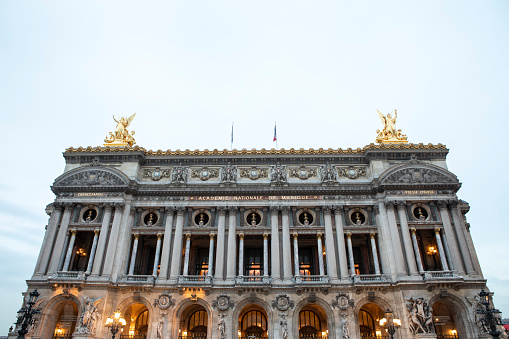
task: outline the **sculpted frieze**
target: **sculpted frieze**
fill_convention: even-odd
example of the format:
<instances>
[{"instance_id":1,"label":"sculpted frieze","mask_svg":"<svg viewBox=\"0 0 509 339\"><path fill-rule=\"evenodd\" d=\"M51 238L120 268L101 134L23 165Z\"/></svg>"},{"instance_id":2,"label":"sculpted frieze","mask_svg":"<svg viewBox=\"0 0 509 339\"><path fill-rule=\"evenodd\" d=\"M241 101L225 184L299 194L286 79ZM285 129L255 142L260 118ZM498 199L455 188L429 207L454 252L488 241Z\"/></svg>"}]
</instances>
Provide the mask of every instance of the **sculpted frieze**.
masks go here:
<instances>
[{"instance_id":1,"label":"sculpted frieze","mask_svg":"<svg viewBox=\"0 0 509 339\"><path fill-rule=\"evenodd\" d=\"M211 178L215 178L219 177L219 170L217 169L210 169L206 167L201 168L203 169L192 169L191 173L191 177L194 178L198 178L201 180L205 181Z\"/></svg>"},{"instance_id":2,"label":"sculpted frieze","mask_svg":"<svg viewBox=\"0 0 509 339\"><path fill-rule=\"evenodd\" d=\"M254 166L250 168L241 168L240 171L240 177L243 178L248 178L252 180L256 180L260 178L264 178L268 177L268 168L258 168Z\"/></svg>"},{"instance_id":3,"label":"sculpted frieze","mask_svg":"<svg viewBox=\"0 0 509 339\"><path fill-rule=\"evenodd\" d=\"M126 185L126 182L116 175L103 170L97 169L92 169L80 172L79 172L68 177L58 182L56 185L61 186L113 186Z\"/></svg>"},{"instance_id":4,"label":"sculpted frieze","mask_svg":"<svg viewBox=\"0 0 509 339\"><path fill-rule=\"evenodd\" d=\"M317 175L317 170L315 169L306 168L303 164L300 168L293 168L289 169L289 174L291 178L298 178L304 180L305 180L311 177L316 177Z\"/></svg>"},{"instance_id":5,"label":"sculpted frieze","mask_svg":"<svg viewBox=\"0 0 509 339\"><path fill-rule=\"evenodd\" d=\"M396 172L390 175L385 181L385 183L444 183L453 183L454 181L441 173L437 171L431 169L423 168L407 168Z\"/></svg>"},{"instance_id":6,"label":"sculpted frieze","mask_svg":"<svg viewBox=\"0 0 509 339\"><path fill-rule=\"evenodd\" d=\"M171 174L171 169L162 169L159 167L155 167L157 168L149 169L144 169L143 178L146 179L151 179L155 181L159 180L163 178L170 178Z\"/></svg>"},{"instance_id":7,"label":"sculpted frieze","mask_svg":"<svg viewBox=\"0 0 509 339\"><path fill-rule=\"evenodd\" d=\"M350 179L356 179L362 176L366 176L366 168L364 167L359 167L349 166L347 167L341 167L338 169L338 173L340 177L346 177Z\"/></svg>"}]
</instances>

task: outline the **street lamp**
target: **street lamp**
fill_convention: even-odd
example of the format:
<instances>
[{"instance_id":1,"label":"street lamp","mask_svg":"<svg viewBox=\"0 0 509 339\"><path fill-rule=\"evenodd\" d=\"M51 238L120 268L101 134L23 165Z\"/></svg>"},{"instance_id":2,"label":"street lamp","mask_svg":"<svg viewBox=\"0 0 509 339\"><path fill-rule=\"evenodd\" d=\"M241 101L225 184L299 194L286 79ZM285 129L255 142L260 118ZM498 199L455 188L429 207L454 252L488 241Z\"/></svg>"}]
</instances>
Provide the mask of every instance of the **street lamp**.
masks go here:
<instances>
[{"instance_id":1,"label":"street lamp","mask_svg":"<svg viewBox=\"0 0 509 339\"><path fill-rule=\"evenodd\" d=\"M125 319L121 317L121 314L119 310L114 311L114 315L113 319L108 317L106 321L106 327L109 327L112 334L112 339L115 339L115 336L117 332L121 329L121 327L126 325L126 321Z\"/></svg>"},{"instance_id":2,"label":"street lamp","mask_svg":"<svg viewBox=\"0 0 509 339\"><path fill-rule=\"evenodd\" d=\"M23 339L28 332L28 327L34 324L35 320L32 316L41 312L38 310L33 308L37 300L40 295L37 291L37 289L33 290L35 291L29 293L29 297L24 306L18 311L18 315L16 325L21 328L18 331L18 335L19 333L18 339Z\"/></svg>"},{"instance_id":3,"label":"street lamp","mask_svg":"<svg viewBox=\"0 0 509 339\"><path fill-rule=\"evenodd\" d=\"M393 312L388 309L387 308L386 314L386 318L380 319L380 326L386 329L390 336L390 339L393 339L397 328L401 327L401 320L393 317Z\"/></svg>"},{"instance_id":4,"label":"street lamp","mask_svg":"<svg viewBox=\"0 0 509 339\"><path fill-rule=\"evenodd\" d=\"M494 338L498 339L501 332L497 328L497 326L501 325L501 321L500 316L501 312L497 309L491 307L490 300L490 294L482 289L479 294L480 300L481 305L482 304L483 308L477 310L478 314L482 315L481 321L484 328L488 330L490 335Z\"/></svg>"}]
</instances>

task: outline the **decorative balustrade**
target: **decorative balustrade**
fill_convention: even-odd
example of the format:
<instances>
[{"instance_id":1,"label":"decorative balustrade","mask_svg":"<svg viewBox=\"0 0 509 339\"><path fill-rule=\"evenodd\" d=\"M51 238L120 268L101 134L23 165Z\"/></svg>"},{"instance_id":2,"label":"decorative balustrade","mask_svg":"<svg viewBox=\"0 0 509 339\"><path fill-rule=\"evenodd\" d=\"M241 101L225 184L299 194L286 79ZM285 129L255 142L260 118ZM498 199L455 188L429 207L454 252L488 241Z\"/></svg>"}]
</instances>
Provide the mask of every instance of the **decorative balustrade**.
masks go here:
<instances>
[{"instance_id":1,"label":"decorative balustrade","mask_svg":"<svg viewBox=\"0 0 509 339\"><path fill-rule=\"evenodd\" d=\"M60 271L56 273L56 275L51 277L51 279L74 280L84 280L85 276L84 272L80 271Z\"/></svg>"},{"instance_id":2,"label":"decorative balustrade","mask_svg":"<svg viewBox=\"0 0 509 339\"><path fill-rule=\"evenodd\" d=\"M322 283L329 283L330 280L328 276L312 275L306 275L304 276L295 276L293 280L294 280L294 283L299 284L301 283L305 284Z\"/></svg>"},{"instance_id":3,"label":"decorative balustrade","mask_svg":"<svg viewBox=\"0 0 509 339\"><path fill-rule=\"evenodd\" d=\"M252 283L261 284L270 284L272 279L268 276L237 276L236 279L236 283L239 284L248 284Z\"/></svg>"},{"instance_id":4,"label":"decorative balustrade","mask_svg":"<svg viewBox=\"0 0 509 339\"><path fill-rule=\"evenodd\" d=\"M353 278L354 283L370 283L383 282L387 282L387 276L384 274L366 274L364 275L355 275Z\"/></svg>"},{"instance_id":5,"label":"decorative balustrade","mask_svg":"<svg viewBox=\"0 0 509 339\"><path fill-rule=\"evenodd\" d=\"M458 279L462 277L456 272L458 271L427 271L423 273L425 281L426 280L435 279Z\"/></svg>"},{"instance_id":6,"label":"decorative balustrade","mask_svg":"<svg viewBox=\"0 0 509 339\"><path fill-rule=\"evenodd\" d=\"M155 280L154 276L150 275L128 275L122 280L129 282L142 282L149 283L153 284Z\"/></svg>"},{"instance_id":7,"label":"decorative balustrade","mask_svg":"<svg viewBox=\"0 0 509 339\"><path fill-rule=\"evenodd\" d=\"M181 275L178 279L178 283L197 284L211 284L212 282L212 277L210 276L204 276L186 275L188 276Z\"/></svg>"}]
</instances>

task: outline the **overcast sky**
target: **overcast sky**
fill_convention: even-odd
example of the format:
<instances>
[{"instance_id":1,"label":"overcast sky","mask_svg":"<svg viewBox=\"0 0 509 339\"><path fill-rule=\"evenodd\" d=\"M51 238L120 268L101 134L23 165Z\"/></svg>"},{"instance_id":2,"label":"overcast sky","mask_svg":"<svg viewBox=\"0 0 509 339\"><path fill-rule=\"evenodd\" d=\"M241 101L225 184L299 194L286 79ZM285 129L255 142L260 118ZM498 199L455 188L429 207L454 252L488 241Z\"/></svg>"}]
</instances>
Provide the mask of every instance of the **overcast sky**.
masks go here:
<instances>
[{"instance_id":1,"label":"overcast sky","mask_svg":"<svg viewBox=\"0 0 509 339\"><path fill-rule=\"evenodd\" d=\"M444 143L450 150L447 163L463 184L458 196L471 204L469 219L473 239L489 288L495 292L495 303L509 318L508 197L507 155L509 76L509 1L500 1L232 1L41 1L5 0L0 2L0 142L4 148L0 170L0 267L0 335L5 334L21 304L21 294L33 272L47 221L43 208L55 199L49 187L64 168L62 153L68 146L99 146L115 125L112 116L137 114L131 126L138 144L148 149L229 149L231 122L235 122L234 148L272 148L273 126L277 120L279 148L359 148L373 142L381 125L376 109L385 113L398 108L398 125L413 143Z\"/></svg>"}]
</instances>

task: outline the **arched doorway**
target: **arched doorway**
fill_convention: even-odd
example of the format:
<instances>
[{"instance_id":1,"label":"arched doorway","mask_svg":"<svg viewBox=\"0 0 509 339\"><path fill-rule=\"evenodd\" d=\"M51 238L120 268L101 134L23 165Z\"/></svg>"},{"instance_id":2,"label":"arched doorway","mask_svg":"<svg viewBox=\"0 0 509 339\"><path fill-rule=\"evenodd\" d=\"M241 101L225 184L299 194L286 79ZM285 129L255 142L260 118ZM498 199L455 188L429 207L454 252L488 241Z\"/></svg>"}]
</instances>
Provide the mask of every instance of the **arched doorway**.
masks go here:
<instances>
[{"instance_id":1,"label":"arched doorway","mask_svg":"<svg viewBox=\"0 0 509 339\"><path fill-rule=\"evenodd\" d=\"M256 305L252 305L240 312L239 321L238 339L257 338L268 338L268 327L267 316L263 308Z\"/></svg>"},{"instance_id":2,"label":"arched doorway","mask_svg":"<svg viewBox=\"0 0 509 339\"><path fill-rule=\"evenodd\" d=\"M148 330L149 318L149 313L147 308L144 304L140 303L136 303L129 306L126 311L122 315L126 321L126 325L123 329L119 339L146 339Z\"/></svg>"},{"instance_id":3,"label":"arched doorway","mask_svg":"<svg viewBox=\"0 0 509 339\"><path fill-rule=\"evenodd\" d=\"M304 339L312 338L315 339L326 339L328 336L327 318L325 313L322 308L315 304L311 304L303 307L299 313L299 338Z\"/></svg>"},{"instance_id":4,"label":"arched doorway","mask_svg":"<svg viewBox=\"0 0 509 339\"><path fill-rule=\"evenodd\" d=\"M47 335L48 338L59 339L70 339L75 330L78 313L78 306L74 301L70 300L63 300L56 305L51 312L52 315L49 318L46 328L51 330L51 334L46 332L47 333L41 333L44 338Z\"/></svg>"},{"instance_id":5,"label":"arched doorway","mask_svg":"<svg viewBox=\"0 0 509 339\"><path fill-rule=\"evenodd\" d=\"M440 301L436 301L432 307L433 311L433 322L435 327L435 331L438 339L442 339L446 338L450 339L454 339L458 338L458 331L462 330L458 329L455 323L455 315L453 311L446 303Z\"/></svg>"},{"instance_id":6,"label":"arched doorway","mask_svg":"<svg viewBox=\"0 0 509 339\"><path fill-rule=\"evenodd\" d=\"M385 313L382 308L378 305L374 303L368 303L363 305L359 311L358 317L359 325L359 331L361 338L370 339L383 339L388 338L387 334L384 329L379 326L379 320L385 317Z\"/></svg>"},{"instance_id":7,"label":"arched doorway","mask_svg":"<svg viewBox=\"0 0 509 339\"><path fill-rule=\"evenodd\" d=\"M203 338L207 338L208 322L208 314L204 307L200 305L192 305L183 312L181 316L179 330L179 339Z\"/></svg>"}]
</instances>

